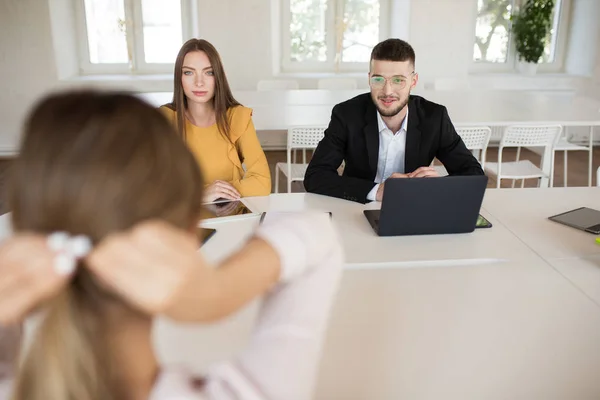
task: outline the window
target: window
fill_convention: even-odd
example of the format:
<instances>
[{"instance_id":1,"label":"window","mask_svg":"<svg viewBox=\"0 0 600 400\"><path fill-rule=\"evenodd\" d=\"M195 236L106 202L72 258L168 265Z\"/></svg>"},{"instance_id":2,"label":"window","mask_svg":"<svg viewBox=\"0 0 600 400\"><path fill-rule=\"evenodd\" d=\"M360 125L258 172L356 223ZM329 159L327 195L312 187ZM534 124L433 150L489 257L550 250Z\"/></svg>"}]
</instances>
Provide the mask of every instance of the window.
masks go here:
<instances>
[{"instance_id":1,"label":"window","mask_svg":"<svg viewBox=\"0 0 600 400\"><path fill-rule=\"evenodd\" d=\"M526 0L477 0L477 14L473 60L478 70L484 70L509 71L515 68L517 57L513 40L510 30L511 24L510 17L515 9L524 4ZM564 50L567 32L566 25L568 17L568 6L569 0L555 0L552 18L552 27L546 39L546 44L540 65L540 71L559 71L562 67Z\"/></svg>"},{"instance_id":2,"label":"window","mask_svg":"<svg viewBox=\"0 0 600 400\"><path fill-rule=\"evenodd\" d=\"M510 22L510 18L514 0L478 0L478 11L476 25L475 43L473 57L475 61L503 63L507 62L508 58Z\"/></svg>"},{"instance_id":3,"label":"window","mask_svg":"<svg viewBox=\"0 0 600 400\"><path fill-rule=\"evenodd\" d=\"M177 54L183 42L184 32L188 32L188 26L182 18L182 0L76 0L78 5L78 18L81 41L80 46L80 66L82 73L150 73L171 72Z\"/></svg>"},{"instance_id":4,"label":"window","mask_svg":"<svg viewBox=\"0 0 600 400\"><path fill-rule=\"evenodd\" d=\"M287 71L307 71L330 72L364 70L372 49L382 38L387 36L388 28L386 21L388 14L388 1L384 0L283 0L282 13L282 70Z\"/></svg>"}]
</instances>

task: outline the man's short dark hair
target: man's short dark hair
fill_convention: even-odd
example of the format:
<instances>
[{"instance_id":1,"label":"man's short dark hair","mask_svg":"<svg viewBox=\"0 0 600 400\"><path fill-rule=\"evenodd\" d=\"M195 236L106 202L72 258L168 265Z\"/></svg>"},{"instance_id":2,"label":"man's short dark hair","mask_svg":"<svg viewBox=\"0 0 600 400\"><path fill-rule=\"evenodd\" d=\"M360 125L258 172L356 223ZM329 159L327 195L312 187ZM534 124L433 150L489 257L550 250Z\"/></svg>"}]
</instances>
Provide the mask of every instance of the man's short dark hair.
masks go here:
<instances>
[{"instance_id":1,"label":"man's short dark hair","mask_svg":"<svg viewBox=\"0 0 600 400\"><path fill-rule=\"evenodd\" d=\"M373 49L370 60L394 61L397 62L410 61L414 67L415 63L415 53L411 45L401 39L391 38L378 43Z\"/></svg>"}]
</instances>

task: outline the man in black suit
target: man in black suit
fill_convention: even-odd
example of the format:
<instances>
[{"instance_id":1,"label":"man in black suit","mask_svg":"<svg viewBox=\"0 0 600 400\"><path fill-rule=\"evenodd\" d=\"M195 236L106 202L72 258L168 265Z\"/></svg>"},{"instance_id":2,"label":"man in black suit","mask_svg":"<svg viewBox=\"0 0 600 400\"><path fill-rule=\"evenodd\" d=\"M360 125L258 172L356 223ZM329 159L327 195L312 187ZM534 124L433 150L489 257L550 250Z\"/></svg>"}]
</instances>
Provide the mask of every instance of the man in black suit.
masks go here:
<instances>
[{"instance_id":1,"label":"man in black suit","mask_svg":"<svg viewBox=\"0 0 600 400\"><path fill-rule=\"evenodd\" d=\"M430 165L433 159L438 158L444 165L450 175L483 175L483 170L456 132L445 107L431 102L419 96L409 95L419 79L414 70L415 52L409 44L399 39L388 39L375 46L371 55L369 78L371 91L339 104L333 108L331 120L324 137L316 149L305 175L304 184L307 191L364 203L382 199L386 178L414 178L439 176ZM337 171L343 160L345 164L343 175L339 176Z\"/></svg>"}]
</instances>

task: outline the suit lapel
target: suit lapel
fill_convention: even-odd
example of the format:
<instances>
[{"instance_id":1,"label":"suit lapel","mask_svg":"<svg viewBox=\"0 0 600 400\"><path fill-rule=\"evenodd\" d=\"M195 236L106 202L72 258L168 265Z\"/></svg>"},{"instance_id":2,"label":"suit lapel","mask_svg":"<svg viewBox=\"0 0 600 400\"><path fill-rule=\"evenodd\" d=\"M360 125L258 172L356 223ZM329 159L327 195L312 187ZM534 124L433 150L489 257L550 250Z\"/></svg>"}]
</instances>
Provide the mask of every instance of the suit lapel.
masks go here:
<instances>
[{"instance_id":1,"label":"suit lapel","mask_svg":"<svg viewBox=\"0 0 600 400\"><path fill-rule=\"evenodd\" d=\"M406 138L405 157L405 174L413 171L419 167L419 154L421 139L421 133L419 129L419 120L417 111L414 100L411 95L409 101L408 122Z\"/></svg>"},{"instance_id":2,"label":"suit lapel","mask_svg":"<svg viewBox=\"0 0 600 400\"><path fill-rule=\"evenodd\" d=\"M375 179L377 171L379 152L379 133L377 121L377 111L370 97L369 97L365 115L365 121L366 123L363 129L367 150L369 165L372 177Z\"/></svg>"}]
</instances>

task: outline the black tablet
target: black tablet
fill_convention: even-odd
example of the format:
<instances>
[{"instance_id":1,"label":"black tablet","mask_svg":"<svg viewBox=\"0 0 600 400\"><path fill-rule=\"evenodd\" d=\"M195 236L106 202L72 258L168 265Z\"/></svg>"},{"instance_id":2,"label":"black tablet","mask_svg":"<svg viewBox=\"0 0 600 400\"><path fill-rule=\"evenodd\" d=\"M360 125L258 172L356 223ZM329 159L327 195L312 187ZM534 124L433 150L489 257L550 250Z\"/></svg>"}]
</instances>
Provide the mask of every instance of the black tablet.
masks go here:
<instances>
[{"instance_id":1,"label":"black tablet","mask_svg":"<svg viewBox=\"0 0 600 400\"><path fill-rule=\"evenodd\" d=\"M205 211L202 216L202 219L216 218L221 217L235 216L254 213L242 202L243 201L237 201L223 201L212 203L204 204Z\"/></svg>"},{"instance_id":2,"label":"black tablet","mask_svg":"<svg viewBox=\"0 0 600 400\"><path fill-rule=\"evenodd\" d=\"M581 207L564 213L549 217L550 220L594 234L600 234L600 211L586 207Z\"/></svg>"}]
</instances>

